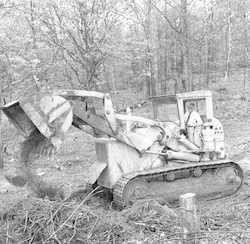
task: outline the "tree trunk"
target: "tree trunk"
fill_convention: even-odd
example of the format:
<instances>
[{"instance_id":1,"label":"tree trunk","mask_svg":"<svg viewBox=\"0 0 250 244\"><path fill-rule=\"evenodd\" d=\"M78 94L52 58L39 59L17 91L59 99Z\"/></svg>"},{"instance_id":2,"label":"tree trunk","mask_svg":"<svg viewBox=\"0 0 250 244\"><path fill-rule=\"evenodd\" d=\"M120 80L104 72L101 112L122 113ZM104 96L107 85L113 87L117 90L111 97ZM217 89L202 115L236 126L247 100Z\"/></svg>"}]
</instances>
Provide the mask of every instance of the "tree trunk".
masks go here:
<instances>
[{"instance_id":1,"label":"tree trunk","mask_svg":"<svg viewBox=\"0 0 250 244\"><path fill-rule=\"evenodd\" d=\"M210 80L211 76L213 76L212 74L213 70L212 70L213 56L212 52L213 48L213 36L214 22L213 24L214 18L214 6L213 0L210 0L210 5L208 11L208 33L206 39L206 45L205 64L205 89L207 89L209 88Z\"/></svg>"},{"instance_id":2,"label":"tree trunk","mask_svg":"<svg viewBox=\"0 0 250 244\"><path fill-rule=\"evenodd\" d=\"M1 170L4 166L3 159L3 144L2 129L2 112L0 109L0 168ZM0 107L4 106L3 105L3 100L2 85L0 85Z\"/></svg>"},{"instance_id":3,"label":"tree trunk","mask_svg":"<svg viewBox=\"0 0 250 244\"><path fill-rule=\"evenodd\" d=\"M169 52L168 48L168 44L167 40L169 39L168 34L168 27L165 23L163 30L163 32L162 34L164 38L164 45L162 45L163 50L164 49L163 53L163 57L161 61L162 63L162 69L161 86L161 94L167 94L167 86L168 78L169 66L170 66L167 62L171 60L168 60L168 56ZM167 4L165 0L164 11L165 16L167 16ZM162 49L161 50L162 52Z\"/></svg>"},{"instance_id":4,"label":"tree trunk","mask_svg":"<svg viewBox=\"0 0 250 244\"><path fill-rule=\"evenodd\" d=\"M167 92L168 75L168 61L167 56L168 58L168 52L167 48L168 48L166 41L165 40L165 44L166 42L164 50L163 67L163 77L161 82L162 84L162 94L166 94Z\"/></svg>"},{"instance_id":5,"label":"tree trunk","mask_svg":"<svg viewBox=\"0 0 250 244\"><path fill-rule=\"evenodd\" d=\"M114 95L114 99L113 99L114 101L114 105L115 103L116 110L118 110L117 95L117 90L116 83L117 85L116 78L116 73L114 64L112 62L111 67L112 65L111 70L111 76L113 89ZM111 90L110 93L111 95Z\"/></svg>"},{"instance_id":6,"label":"tree trunk","mask_svg":"<svg viewBox=\"0 0 250 244\"><path fill-rule=\"evenodd\" d=\"M225 80L227 83L228 79L229 71L230 67L230 63L231 49L231 24L232 26L231 19L232 16L231 11L231 0L227 0L227 25L226 42L226 61L225 76Z\"/></svg>"},{"instance_id":7,"label":"tree trunk","mask_svg":"<svg viewBox=\"0 0 250 244\"><path fill-rule=\"evenodd\" d=\"M246 83L247 69L249 69L249 57L247 48L248 46L248 41L247 28L246 11L246 4L244 0L243 5L243 16L244 34L244 54L243 52L244 58L244 76L243 85L242 96L242 100L246 100L245 93L246 87Z\"/></svg>"},{"instance_id":8,"label":"tree trunk","mask_svg":"<svg viewBox=\"0 0 250 244\"><path fill-rule=\"evenodd\" d=\"M151 54L152 50L150 45L152 41L151 36L151 17L152 5L151 0L147 0L147 13L145 27L146 36L147 44L147 52L146 71L146 77L147 91L147 95L148 97L157 95L156 94L156 81L154 77L154 62L153 58Z\"/></svg>"},{"instance_id":9,"label":"tree trunk","mask_svg":"<svg viewBox=\"0 0 250 244\"><path fill-rule=\"evenodd\" d=\"M192 87L192 83L190 77L190 57L189 42L188 23L187 4L187 0L181 0L181 32L182 52L183 58L184 72L184 76L182 80L182 85L184 90L186 90L190 91Z\"/></svg>"},{"instance_id":10,"label":"tree trunk","mask_svg":"<svg viewBox=\"0 0 250 244\"><path fill-rule=\"evenodd\" d=\"M31 20L30 23L32 31L32 35L33 39L34 49L36 46L36 35L35 24L34 9L35 5L33 1L34 0L30 0L30 16Z\"/></svg>"},{"instance_id":11,"label":"tree trunk","mask_svg":"<svg viewBox=\"0 0 250 244\"><path fill-rule=\"evenodd\" d=\"M183 72L183 60L182 56L183 58L182 54L181 57L180 65L178 65L178 47L176 42L172 45L174 45L174 55L175 53L174 58L174 68L176 76L175 87L175 93L182 92L183 90L181 85L181 81Z\"/></svg>"},{"instance_id":12,"label":"tree trunk","mask_svg":"<svg viewBox=\"0 0 250 244\"><path fill-rule=\"evenodd\" d=\"M250 77L250 68L249 70L250 64L250 56L248 47L246 47L246 51L247 65L248 73L248 77Z\"/></svg>"},{"instance_id":13,"label":"tree trunk","mask_svg":"<svg viewBox=\"0 0 250 244\"><path fill-rule=\"evenodd\" d=\"M157 79L160 86L160 94L163 94L164 86L164 81L163 74L164 66L162 58L162 34L163 36L162 30L160 24L160 17L158 11L157 13L156 19L157 23L157 53L156 51L157 60L156 65Z\"/></svg>"}]
</instances>

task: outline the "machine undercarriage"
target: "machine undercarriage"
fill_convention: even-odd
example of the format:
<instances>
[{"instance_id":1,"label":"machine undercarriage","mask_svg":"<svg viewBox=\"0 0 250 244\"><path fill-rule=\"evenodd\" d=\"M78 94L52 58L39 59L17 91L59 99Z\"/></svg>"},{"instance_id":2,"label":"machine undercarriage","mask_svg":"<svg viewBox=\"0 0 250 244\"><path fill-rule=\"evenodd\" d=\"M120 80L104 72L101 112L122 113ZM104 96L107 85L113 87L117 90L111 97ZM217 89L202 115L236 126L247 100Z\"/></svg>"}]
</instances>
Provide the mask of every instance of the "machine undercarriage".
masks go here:
<instances>
[{"instance_id":1,"label":"machine undercarriage","mask_svg":"<svg viewBox=\"0 0 250 244\"><path fill-rule=\"evenodd\" d=\"M130 206L138 200L149 199L160 199L173 204L179 200L180 195L191 192L196 194L197 198L206 199L213 199L227 196L236 193L242 185L243 181L243 171L238 165L232 162L222 161L216 161L218 162L200 163L192 163L175 167L163 168L141 172L134 172L123 175L119 180L114 189L114 202L120 207Z\"/></svg>"}]
</instances>

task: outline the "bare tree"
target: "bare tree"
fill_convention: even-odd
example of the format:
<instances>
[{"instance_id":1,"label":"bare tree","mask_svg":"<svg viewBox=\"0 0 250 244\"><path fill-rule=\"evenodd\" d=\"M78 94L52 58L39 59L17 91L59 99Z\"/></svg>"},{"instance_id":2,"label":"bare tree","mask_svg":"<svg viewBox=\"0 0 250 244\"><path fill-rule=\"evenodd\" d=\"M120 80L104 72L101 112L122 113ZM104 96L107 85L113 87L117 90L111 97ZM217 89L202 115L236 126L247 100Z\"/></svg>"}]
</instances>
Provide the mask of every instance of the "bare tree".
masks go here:
<instances>
[{"instance_id":1,"label":"bare tree","mask_svg":"<svg viewBox=\"0 0 250 244\"><path fill-rule=\"evenodd\" d=\"M1 59L0 60L0 69L1 73L0 78L0 108L3 106L4 95L3 92L3 86L5 85L6 79L4 73L6 70L6 69L5 65ZM14 6L12 2L13 1L2 1L0 4L0 20L3 20L7 15L11 13L13 6ZM2 169L4 167L3 156L3 146L2 127L2 112L0 109L0 169ZM5 50L3 45L0 50L0 54L3 55Z\"/></svg>"},{"instance_id":2,"label":"bare tree","mask_svg":"<svg viewBox=\"0 0 250 244\"><path fill-rule=\"evenodd\" d=\"M71 84L74 86L89 89L97 89L96 85L100 77L101 68L103 63L109 54L109 40L115 37L116 34L120 32L121 24L120 15L116 14L116 10L120 8L120 1L114 2L107 0L101 2L95 1L81 1L75 0L68 4L66 9L53 2L47 4L46 8L48 12L43 12L43 16L41 16L41 22L46 29L43 33L49 43L58 47L66 65L71 71L70 77L72 81L78 81Z\"/></svg>"},{"instance_id":3,"label":"bare tree","mask_svg":"<svg viewBox=\"0 0 250 244\"><path fill-rule=\"evenodd\" d=\"M207 33L205 33L205 70L204 74L205 80L205 87L206 89L209 87L210 79L213 75L213 70L212 68L214 59L213 56L213 42L214 22L214 0L210 0L208 3L205 1L204 0L204 4L208 5L208 7L204 6L206 9L207 7L207 17L206 22L207 28Z\"/></svg>"},{"instance_id":4,"label":"bare tree","mask_svg":"<svg viewBox=\"0 0 250 244\"><path fill-rule=\"evenodd\" d=\"M243 44L243 56L244 62L243 69L244 67L243 85L242 94L241 98L242 100L246 100L246 95L245 97L246 89L246 85L247 73L250 73L249 72L249 67L250 65L248 43L248 34L247 21L247 17L246 2L247 1L243 0L242 7L242 16L243 28L244 32L243 39L244 43ZM248 72L247 71L248 69Z\"/></svg>"},{"instance_id":5,"label":"bare tree","mask_svg":"<svg viewBox=\"0 0 250 244\"><path fill-rule=\"evenodd\" d=\"M180 19L181 23L180 25L181 27L181 35L182 49L182 53L184 69L184 78L183 82L184 88L185 90L185 88L190 91L193 87L192 86L192 81L190 71L190 59L189 40L189 34L188 17L187 4L187 0L181 0L181 15Z\"/></svg>"},{"instance_id":6,"label":"bare tree","mask_svg":"<svg viewBox=\"0 0 250 244\"><path fill-rule=\"evenodd\" d=\"M141 76L143 76L146 89L146 96L149 97L156 94L156 88L155 69L155 63L156 58L151 54L154 52L154 48L155 44L154 43L153 36L156 32L153 32L153 9L154 11L153 4L153 0L146 0L141 2L137 1L126 0L126 4L127 4L131 11L131 19L134 23L135 29L134 27L134 31L137 27L139 29L138 34L136 37L141 43L142 53L140 53L140 57L136 56L135 57L137 60L132 60L132 65L134 70L136 64L143 67ZM138 78L135 82L140 82ZM138 33L135 31L136 35ZM138 59L140 59L139 64ZM139 83L136 85L139 86Z\"/></svg>"},{"instance_id":7,"label":"bare tree","mask_svg":"<svg viewBox=\"0 0 250 244\"><path fill-rule=\"evenodd\" d=\"M226 36L226 55L225 72L225 80L227 83L229 72L230 66L231 48L232 43L231 42L232 40L231 35L232 23L231 19L232 19L231 0L227 0L227 22L226 29L227 27Z\"/></svg>"},{"instance_id":8,"label":"bare tree","mask_svg":"<svg viewBox=\"0 0 250 244\"><path fill-rule=\"evenodd\" d=\"M0 169L4 167L3 158L3 144L2 129L2 112L0 109ZM0 108L2 107L3 103L2 104L3 98L2 89L2 85L0 85Z\"/></svg>"}]
</instances>

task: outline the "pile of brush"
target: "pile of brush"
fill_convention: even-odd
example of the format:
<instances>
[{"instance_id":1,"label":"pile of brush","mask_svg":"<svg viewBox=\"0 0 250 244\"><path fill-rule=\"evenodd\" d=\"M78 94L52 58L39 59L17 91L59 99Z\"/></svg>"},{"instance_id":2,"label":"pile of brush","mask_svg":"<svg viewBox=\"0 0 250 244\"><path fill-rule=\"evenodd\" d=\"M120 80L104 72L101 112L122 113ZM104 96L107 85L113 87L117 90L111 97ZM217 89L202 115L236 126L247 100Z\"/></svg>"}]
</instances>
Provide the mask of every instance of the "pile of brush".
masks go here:
<instances>
[{"instance_id":1,"label":"pile of brush","mask_svg":"<svg viewBox=\"0 0 250 244\"><path fill-rule=\"evenodd\" d=\"M138 202L131 208L120 211L115 210L111 204L106 209L102 207L97 199L99 193L88 193L84 191L76 193L60 202L46 199L30 198L18 203L14 208L3 216L0 227L0 243L96 243L153 243L158 240L167 240L175 235L178 230L178 219L174 210L155 201L144 202Z\"/></svg>"},{"instance_id":2,"label":"pile of brush","mask_svg":"<svg viewBox=\"0 0 250 244\"><path fill-rule=\"evenodd\" d=\"M14 208L3 216L0 223L0 243L65 243L153 243L159 243L172 244L183 243L182 237L179 226L179 221L178 208L173 209L167 205L162 205L153 200L147 201L139 201L130 208L119 211L112 207L111 203L105 208L98 199L100 193L89 193L84 191L77 192L61 201L51 201L47 199L30 198L18 203ZM200 234L196 240L192 240L192 243L250 243L250 216L249 212L250 204L248 201L242 202L237 201L233 204L220 205L211 209L211 206L199 206L200 224Z\"/></svg>"}]
</instances>

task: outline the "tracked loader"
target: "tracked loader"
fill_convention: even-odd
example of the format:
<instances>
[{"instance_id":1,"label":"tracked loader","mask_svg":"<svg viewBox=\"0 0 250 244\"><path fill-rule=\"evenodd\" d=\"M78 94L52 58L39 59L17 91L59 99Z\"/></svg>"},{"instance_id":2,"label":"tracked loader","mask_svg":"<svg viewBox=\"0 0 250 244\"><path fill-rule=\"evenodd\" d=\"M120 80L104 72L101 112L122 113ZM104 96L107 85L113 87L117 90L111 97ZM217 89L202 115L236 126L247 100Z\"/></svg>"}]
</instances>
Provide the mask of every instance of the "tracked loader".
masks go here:
<instances>
[{"instance_id":1,"label":"tracked loader","mask_svg":"<svg viewBox=\"0 0 250 244\"><path fill-rule=\"evenodd\" d=\"M150 119L132 115L130 111L125 114L119 114L114 111L111 95L92 91L72 90L60 90L48 93L35 93L11 103L5 105L2 110L17 129L28 139L20 154L27 155L27 151L36 150L43 156L55 154L63 141L67 139L67 132L71 125L92 135L95 144L96 158L89 170L87 184L94 186L98 185L112 192L115 204L122 208L128 206L141 199L163 199L168 202L175 202L181 194L189 192L196 193L198 198L217 198L227 196L236 193L241 187L243 183L243 172L239 165L226 159L223 125L214 117L211 91L199 91L180 94L152 97L151 102L154 119ZM186 106L189 101L196 105L196 109L202 118L203 124L186 128L184 117ZM99 106L92 102L96 100L100 101ZM22 185L26 185L25 179Z\"/></svg>"}]
</instances>

